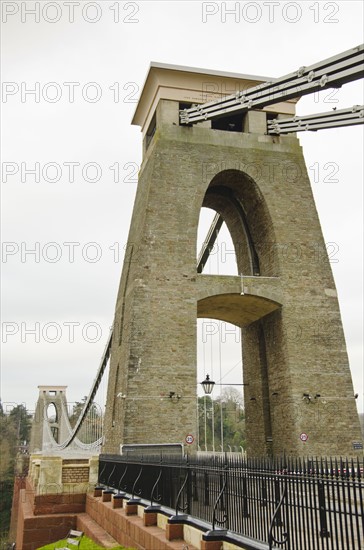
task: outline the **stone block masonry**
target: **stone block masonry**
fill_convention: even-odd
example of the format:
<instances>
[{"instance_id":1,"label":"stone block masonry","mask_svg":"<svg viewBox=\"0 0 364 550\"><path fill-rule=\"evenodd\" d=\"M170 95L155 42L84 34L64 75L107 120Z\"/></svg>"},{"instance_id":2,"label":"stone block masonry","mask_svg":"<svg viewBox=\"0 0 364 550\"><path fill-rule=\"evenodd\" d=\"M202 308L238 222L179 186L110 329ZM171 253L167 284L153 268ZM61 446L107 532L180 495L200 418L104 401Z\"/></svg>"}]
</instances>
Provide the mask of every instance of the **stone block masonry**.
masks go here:
<instances>
[{"instance_id":1,"label":"stone block masonry","mask_svg":"<svg viewBox=\"0 0 364 550\"><path fill-rule=\"evenodd\" d=\"M59 457L49 457L38 455L31 455L28 477L23 484L17 484L15 488L14 500L17 504L12 511L12 525L16 526L16 533L12 534L18 548L24 550L35 550L41 546L64 538L71 529L77 529L77 514L85 512L86 493L94 488L97 480L98 464L97 456L85 459L63 459Z\"/></svg>"},{"instance_id":2,"label":"stone block masonry","mask_svg":"<svg viewBox=\"0 0 364 550\"><path fill-rule=\"evenodd\" d=\"M156 129L142 164L116 306L104 430L103 453L119 453L121 443L184 443L187 434L197 434L196 401L196 317L208 317L231 322L242 329L242 339L247 448L249 456L290 455L358 456L354 442L362 441L336 290L300 144L295 136L275 137L261 134L214 130L210 128L177 126L179 102L161 99L156 110ZM235 246L238 273L246 277L242 293L241 278L196 274L196 240L201 207L211 208L223 216ZM177 401L169 397L171 391L181 396ZM192 452L197 449L195 443L187 448Z\"/></svg>"}]
</instances>

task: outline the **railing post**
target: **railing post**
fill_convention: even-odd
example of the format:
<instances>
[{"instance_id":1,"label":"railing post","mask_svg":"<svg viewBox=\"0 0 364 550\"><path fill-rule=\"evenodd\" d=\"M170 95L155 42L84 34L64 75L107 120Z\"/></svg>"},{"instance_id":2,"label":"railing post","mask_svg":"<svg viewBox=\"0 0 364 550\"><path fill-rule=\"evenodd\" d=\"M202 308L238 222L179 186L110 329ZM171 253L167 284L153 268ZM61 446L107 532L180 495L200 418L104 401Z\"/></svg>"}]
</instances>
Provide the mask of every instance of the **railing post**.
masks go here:
<instances>
[{"instance_id":1,"label":"railing post","mask_svg":"<svg viewBox=\"0 0 364 550\"><path fill-rule=\"evenodd\" d=\"M274 518L274 525L280 528L283 524L281 517L281 509L280 502L281 498L280 491L280 484L278 479L276 479L274 483L274 487L276 512ZM284 490L285 492L285 487Z\"/></svg>"},{"instance_id":2,"label":"railing post","mask_svg":"<svg viewBox=\"0 0 364 550\"><path fill-rule=\"evenodd\" d=\"M242 497L243 517L247 518L250 516L248 508L248 503L247 484L246 477L247 476L243 475L242 482Z\"/></svg>"},{"instance_id":3,"label":"railing post","mask_svg":"<svg viewBox=\"0 0 364 550\"><path fill-rule=\"evenodd\" d=\"M176 514L168 519L166 531L166 536L167 540L183 539L183 523L187 517L185 513L190 514L191 494L191 489L190 468L188 456L187 455L185 466L185 476L176 498L175 506ZM186 501L183 500L183 495L186 491ZM185 514L178 515L179 510L180 511ZM183 460L181 463L181 468L183 465ZM182 499L181 505L180 503L180 499Z\"/></svg>"},{"instance_id":4,"label":"railing post","mask_svg":"<svg viewBox=\"0 0 364 550\"><path fill-rule=\"evenodd\" d=\"M107 485L108 487L112 487L113 481L112 482L112 477L114 473L116 468L116 464L114 464L114 467L113 467L111 472L109 476L108 477Z\"/></svg>"},{"instance_id":5,"label":"railing post","mask_svg":"<svg viewBox=\"0 0 364 550\"><path fill-rule=\"evenodd\" d=\"M204 471L204 505L208 506L210 504L210 500L209 498L210 494L209 479L209 475L207 471Z\"/></svg>"},{"instance_id":6,"label":"railing post","mask_svg":"<svg viewBox=\"0 0 364 550\"><path fill-rule=\"evenodd\" d=\"M287 485L285 479L283 482L283 490L280 496L280 486L279 481L277 478L275 481L275 500L276 508L271 521L268 536L269 550L272 550L274 543L281 546L287 546L288 550L290 548L290 544L289 540L288 529L283 531L284 525L281 518L281 508L283 505L287 492ZM281 527L282 539L277 539L273 533L274 531L274 527Z\"/></svg>"},{"instance_id":7,"label":"railing post","mask_svg":"<svg viewBox=\"0 0 364 550\"><path fill-rule=\"evenodd\" d=\"M215 525L223 526L227 526L229 518L224 504L224 493L227 487L228 481L228 465L225 457L224 471L224 475L220 475L220 490L214 506L213 514L212 527L212 531L215 531ZM220 505L221 512L224 512L222 518L220 519L217 518L217 511Z\"/></svg>"},{"instance_id":8,"label":"railing post","mask_svg":"<svg viewBox=\"0 0 364 550\"><path fill-rule=\"evenodd\" d=\"M320 538L326 538L330 537L330 533L327 528L326 507L325 502L324 483L320 478L318 481L318 491L319 505L320 527Z\"/></svg>"},{"instance_id":9,"label":"railing post","mask_svg":"<svg viewBox=\"0 0 364 550\"><path fill-rule=\"evenodd\" d=\"M225 453L225 458L222 472L221 473L222 463L221 459L218 462L220 471L219 480L219 493L214 505L212 523L212 530L203 534L201 544L201 550L219 550L222 546L223 537L226 535L229 525L228 502L228 496L225 492L228 486L229 470L229 465L232 463L227 461L227 456ZM218 520L217 513L219 507L223 514ZM216 525L218 525L219 529L215 529Z\"/></svg>"},{"instance_id":10,"label":"railing post","mask_svg":"<svg viewBox=\"0 0 364 550\"><path fill-rule=\"evenodd\" d=\"M190 479L190 474L188 456L186 459L186 465L184 479L181 486L178 491L175 503L176 517L179 511L185 513L189 513L190 507L191 494ZM185 490L186 492L186 499L187 500L183 501L183 496ZM180 499L182 499L182 503L180 505Z\"/></svg>"},{"instance_id":11,"label":"railing post","mask_svg":"<svg viewBox=\"0 0 364 550\"><path fill-rule=\"evenodd\" d=\"M263 479L261 485L261 506L266 508L268 500L267 489L266 481L267 480Z\"/></svg>"},{"instance_id":12,"label":"railing post","mask_svg":"<svg viewBox=\"0 0 364 550\"><path fill-rule=\"evenodd\" d=\"M190 514L191 512L192 491L192 473L191 468L189 464L187 464L187 488L186 486L187 492L187 497L186 495L187 502L187 506L186 510L187 514Z\"/></svg>"},{"instance_id":13,"label":"railing post","mask_svg":"<svg viewBox=\"0 0 364 550\"><path fill-rule=\"evenodd\" d=\"M193 501L198 501L198 495L197 480L197 476L196 469L193 469L191 473L192 473L192 497Z\"/></svg>"},{"instance_id":14,"label":"railing post","mask_svg":"<svg viewBox=\"0 0 364 550\"><path fill-rule=\"evenodd\" d=\"M160 458L160 463L159 472L156 480L152 488L151 494L150 497L150 507L153 507L153 501L160 502L162 497L159 493L158 489L158 485L162 476L163 469L162 465L163 461L162 454Z\"/></svg>"},{"instance_id":15,"label":"railing post","mask_svg":"<svg viewBox=\"0 0 364 550\"><path fill-rule=\"evenodd\" d=\"M106 485L106 484L103 479L104 473L107 467L107 461L104 461L104 462L100 460L99 466L99 470L98 481L100 484Z\"/></svg>"},{"instance_id":16,"label":"railing post","mask_svg":"<svg viewBox=\"0 0 364 550\"><path fill-rule=\"evenodd\" d=\"M136 478L133 484L132 491L132 497L128 501L126 505L126 515L132 515L137 514L138 506L139 501L140 503L140 496L142 492L142 488L137 487L139 481L142 475L144 466L143 461L143 455L140 460L141 464L140 469Z\"/></svg>"},{"instance_id":17,"label":"railing post","mask_svg":"<svg viewBox=\"0 0 364 550\"><path fill-rule=\"evenodd\" d=\"M159 471L155 482L152 488L150 498L150 506L145 507L143 517L143 525L148 526L156 525L158 520L158 511L162 508L157 504L153 504L155 500L156 503L161 502L162 496L158 489L159 484L162 477L163 469L163 457L161 453L159 464Z\"/></svg>"}]
</instances>

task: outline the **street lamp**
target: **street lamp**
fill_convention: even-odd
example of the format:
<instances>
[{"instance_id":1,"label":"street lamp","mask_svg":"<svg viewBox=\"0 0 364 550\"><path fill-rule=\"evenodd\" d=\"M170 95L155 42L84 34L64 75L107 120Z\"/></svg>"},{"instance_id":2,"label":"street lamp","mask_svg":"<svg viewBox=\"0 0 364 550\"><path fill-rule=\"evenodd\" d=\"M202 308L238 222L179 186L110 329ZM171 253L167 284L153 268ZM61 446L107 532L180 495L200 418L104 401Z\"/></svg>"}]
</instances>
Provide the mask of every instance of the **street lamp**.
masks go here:
<instances>
[{"instance_id":1,"label":"street lamp","mask_svg":"<svg viewBox=\"0 0 364 550\"><path fill-rule=\"evenodd\" d=\"M214 381L210 380L210 378L208 374L207 373L206 378L201 384L204 390L205 395L209 395L212 393L215 383Z\"/></svg>"},{"instance_id":2,"label":"street lamp","mask_svg":"<svg viewBox=\"0 0 364 550\"><path fill-rule=\"evenodd\" d=\"M232 383L234 384L216 384L214 381L210 380L210 378L208 374L207 374L205 379L201 384L204 390L205 395L210 395L212 392L215 385L224 386L242 386L249 385L248 383L244 384L245 383L238 384Z\"/></svg>"}]
</instances>

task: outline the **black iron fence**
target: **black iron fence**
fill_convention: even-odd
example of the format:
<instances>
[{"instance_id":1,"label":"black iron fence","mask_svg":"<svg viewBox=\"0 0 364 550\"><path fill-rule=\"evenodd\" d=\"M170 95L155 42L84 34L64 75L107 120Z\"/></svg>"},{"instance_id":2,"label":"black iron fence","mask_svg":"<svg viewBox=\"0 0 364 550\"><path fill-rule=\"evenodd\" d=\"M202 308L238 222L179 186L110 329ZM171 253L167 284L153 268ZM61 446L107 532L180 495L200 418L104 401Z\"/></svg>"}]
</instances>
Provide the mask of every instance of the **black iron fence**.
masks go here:
<instances>
[{"instance_id":1,"label":"black iron fence","mask_svg":"<svg viewBox=\"0 0 364 550\"><path fill-rule=\"evenodd\" d=\"M357 460L281 459L277 460L245 459L240 457L160 456L148 457L101 455L99 466L99 483L120 492L125 492L130 498L140 498L148 504L163 506L174 509L175 514L186 514L208 523L212 530L220 529L266 543L270 546L290 550L336 550L364 548L364 485L362 464Z\"/></svg>"}]
</instances>

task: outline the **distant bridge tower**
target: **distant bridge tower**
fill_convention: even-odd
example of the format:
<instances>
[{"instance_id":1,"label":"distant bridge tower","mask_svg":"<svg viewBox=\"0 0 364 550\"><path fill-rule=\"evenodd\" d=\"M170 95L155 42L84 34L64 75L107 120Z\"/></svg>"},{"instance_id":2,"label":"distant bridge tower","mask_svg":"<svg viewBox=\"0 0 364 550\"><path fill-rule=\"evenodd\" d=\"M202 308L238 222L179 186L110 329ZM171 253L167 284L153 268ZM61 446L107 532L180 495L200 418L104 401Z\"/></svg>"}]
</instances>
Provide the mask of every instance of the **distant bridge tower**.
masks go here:
<instances>
[{"instance_id":1,"label":"distant bridge tower","mask_svg":"<svg viewBox=\"0 0 364 550\"><path fill-rule=\"evenodd\" d=\"M197 436L196 317L219 319L241 327L248 450L249 455L354 455L359 452L361 437L336 290L300 144L296 136L267 136L267 120L295 115L295 100L284 101L268 108L190 126L180 126L179 110L259 84L263 78L157 64L151 65L132 123L141 126L143 137L143 159L116 307L104 431L103 453L119 453L120 444L185 442L187 435ZM231 234L237 258L237 276L204 275L196 270L196 239L201 206L211 208L222 216Z\"/></svg>"},{"instance_id":2,"label":"distant bridge tower","mask_svg":"<svg viewBox=\"0 0 364 550\"><path fill-rule=\"evenodd\" d=\"M67 414L67 405L66 392L67 386L42 386L38 386L39 394L32 426L30 442L30 453L36 453L51 450L55 442L60 443L67 439L69 432L69 424Z\"/></svg>"}]
</instances>

